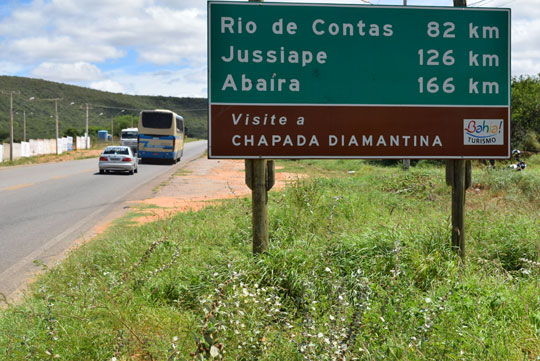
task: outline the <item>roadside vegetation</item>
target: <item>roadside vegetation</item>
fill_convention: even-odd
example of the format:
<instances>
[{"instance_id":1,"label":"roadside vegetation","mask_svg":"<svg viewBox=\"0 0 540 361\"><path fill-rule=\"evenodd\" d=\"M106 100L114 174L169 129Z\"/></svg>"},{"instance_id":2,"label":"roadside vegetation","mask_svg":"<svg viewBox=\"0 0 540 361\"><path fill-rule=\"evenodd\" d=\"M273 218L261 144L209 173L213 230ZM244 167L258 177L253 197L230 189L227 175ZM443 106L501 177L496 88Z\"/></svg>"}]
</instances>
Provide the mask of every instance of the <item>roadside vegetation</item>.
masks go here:
<instances>
[{"instance_id":1,"label":"roadside vegetation","mask_svg":"<svg viewBox=\"0 0 540 361\"><path fill-rule=\"evenodd\" d=\"M464 263L450 248L450 191L444 183L444 166L435 162L420 162L407 172L398 167L363 161L280 161L277 165L311 175L289 185L285 190L269 192L270 251L256 258L251 253L251 215L249 199L237 199L141 226L131 222L132 213L95 239L73 251L67 259L39 276L23 299L6 307L0 315L0 359L5 360L464 360L540 360L540 155L527 158L528 168L523 172L512 171L498 163L493 169L476 163L466 205L467 257Z\"/></svg>"},{"instance_id":2,"label":"roadside vegetation","mask_svg":"<svg viewBox=\"0 0 540 361\"><path fill-rule=\"evenodd\" d=\"M512 79L511 86L511 94L512 98L511 109L511 120L512 124L511 135L511 140L514 147L525 151L540 152L540 73L535 76L522 76Z\"/></svg>"}]
</instances>

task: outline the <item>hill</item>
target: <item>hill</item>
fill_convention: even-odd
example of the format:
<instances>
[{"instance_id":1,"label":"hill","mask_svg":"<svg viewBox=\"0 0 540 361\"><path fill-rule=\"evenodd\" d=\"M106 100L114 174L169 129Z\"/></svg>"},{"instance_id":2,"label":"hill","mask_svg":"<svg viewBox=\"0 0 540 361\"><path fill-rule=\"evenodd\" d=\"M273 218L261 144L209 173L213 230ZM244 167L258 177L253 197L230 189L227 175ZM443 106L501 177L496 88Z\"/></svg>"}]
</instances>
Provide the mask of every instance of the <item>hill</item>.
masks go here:
<instances>
[{"instance_id":1,"label":"hill","mask_svg":"<svg viewBox=\"0 0 540 361\"><path fill-rule=\"evenodd\" d=\"M86 103L90 104L89 117L89 128L111 130L111 123L115 118L115 128L119 127L117 121L120 116L138 117L140 111L146 109L169 109L183 116L190 136L200 138L207 138L207 98L187 98L156 96L138 96L107 92L76 86L36 79L8 76L0 76L0 91L19 91L13 98L14 124L14 136L17 141L23 138L23 110L26 114L27 138L50 138L55 136L55 110L54 101L42 100L47 99L62 98L58 102L59 131L61 136L68 129L73 128L79 131L84 131L86 114ZM0 99L0 141L9 138L9 116L10 100L8 94L1 94Z\"/></svg>"}]
</instances>

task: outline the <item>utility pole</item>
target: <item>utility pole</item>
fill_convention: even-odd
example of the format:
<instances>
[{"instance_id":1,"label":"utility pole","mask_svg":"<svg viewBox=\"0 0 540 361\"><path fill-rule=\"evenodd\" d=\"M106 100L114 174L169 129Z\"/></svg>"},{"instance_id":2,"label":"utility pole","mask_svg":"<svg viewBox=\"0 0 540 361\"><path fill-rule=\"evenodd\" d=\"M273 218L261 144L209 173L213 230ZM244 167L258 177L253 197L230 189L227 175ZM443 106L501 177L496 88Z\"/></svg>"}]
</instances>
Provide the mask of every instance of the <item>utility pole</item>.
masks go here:
<instances>
[{"instance_id":1,"label":"utility pole","mask_svg":"<svg viewBox=\"0 0 540 361\"><path fill-rule=\"evenodd\" d=\"M59 140L58 142L59 136L59 126L57 102L60 99L54 99L55 107L55 116L56 134L56 153L58 156L59 152Z\"/></svg>"},{"instance_id":2,"label":"utility pole","mask_svg":"<svg viewBox=\"0 0 540 361\"><path fill-rule=\"evenodd\" d=\"M21 94L19 93L21 92L12 90L10 91L0 90L0 94L4 94L5 95L9 94L10 98L10 161L13 161L13 147L14 139L13 128L14 124L13 113L13 94Z\"/></svg>"},{"instance_id":3,"label":"utility pole","mask_svg":"<svg viewBox=\"0 0 540 361\"><path fill-rule=\"evenodd\" d=\"M14 135L13 128L14 124L13 117L13 92L10 92L10 161L13 161L13 151Z\"/></svg>"},{"instance_id":4,"label":"utility pole","mask_svg":"<svg viewBox=\"0 0 540 361\"><path fill-rule=\"evenodd\" d=\"M59 154L59 141L58 143L59 135L59 126L58 109L57 104L58 100L62 100L64 98L53 98L43 99L32 97L28 99L31 101L33 100L40 101L54 101L55 105L55 119L56 139L56 154Z\"/></svg>"},{"instance_id":5,"label":"utility pole","mask_svg":"<svg viewBox=\"0 0 540 361\"><path fill-rule=\"evenodd\" d=\"M89 148L88 147L88 128L89 110L89 105L90 104L86 103L86 111L85 128L85 149Z\"/></svg>"},{"instance_id":6,"label":"utility pole","mask_svg":"<svg viewBox=\"0 0 540 361\"><path fill-rule=\"evenodd\" d=\"M23 111L23 141L26 142L26 113L24 108Z\"/></svg>"}]
</instances>

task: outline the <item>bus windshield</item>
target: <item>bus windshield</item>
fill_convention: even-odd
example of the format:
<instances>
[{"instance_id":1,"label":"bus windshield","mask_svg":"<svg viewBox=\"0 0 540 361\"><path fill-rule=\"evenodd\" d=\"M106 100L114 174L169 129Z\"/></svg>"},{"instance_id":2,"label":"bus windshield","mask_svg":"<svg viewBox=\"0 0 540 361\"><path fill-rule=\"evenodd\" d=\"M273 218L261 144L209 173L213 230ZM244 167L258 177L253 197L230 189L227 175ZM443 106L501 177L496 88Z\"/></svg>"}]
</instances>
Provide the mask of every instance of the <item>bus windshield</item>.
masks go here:
<instances>
[{"instance_id":1,"label":"bus windshield","mask_svg":"<svg viewBox=\"0 0 540 361\"><path fill-rule=\"evenodd\" d=\"M139 132L133 131L123 131L121 137L123 139L137 139L138 133Z\"/></svg>"},{"instance_id":2,"label":"bus windshield","mask_svg":"<svg viewBox=\"0 0 540 361\"><path fill-rule=\"evenodd\" d=\"M165 129L170 129L172 124L172 117L171 113L159 112L142 112L142 125L144 128Z\"/></svg>"}]
</instances>

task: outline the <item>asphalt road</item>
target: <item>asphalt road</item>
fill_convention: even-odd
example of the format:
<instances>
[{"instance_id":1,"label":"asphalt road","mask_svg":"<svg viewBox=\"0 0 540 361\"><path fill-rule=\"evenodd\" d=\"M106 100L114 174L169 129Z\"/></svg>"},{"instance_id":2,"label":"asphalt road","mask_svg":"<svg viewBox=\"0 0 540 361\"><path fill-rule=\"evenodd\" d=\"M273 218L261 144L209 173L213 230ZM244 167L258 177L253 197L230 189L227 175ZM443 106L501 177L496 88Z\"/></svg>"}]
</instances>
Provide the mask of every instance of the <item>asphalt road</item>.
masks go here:
<instances>
[{"instance_id":1,"label":"asphalt road","mask_svg":"<svg viewBox=\"0 0 540 361\"><path fill-rule=\"evenodd\" d=\"M34 260L49 264L56 260L74 241L85 238L90 230L97 224L110 216L112 212L120 208L129 200L140 199L151 194L151 189L167 178L180 167L203 154L207 146L206 141L186 143L181 162L173 166L165 164L139 164L139 172L134 175L116 173L99 175L97 158L57 163L51 163L28 166L0 168L0 292L9 298L37 271Z\"/></svg>"}]
</instances>

